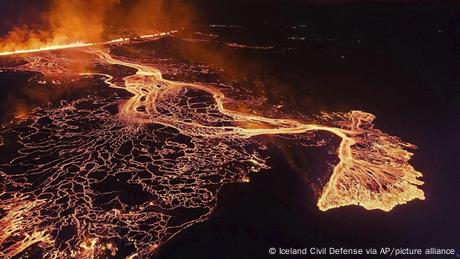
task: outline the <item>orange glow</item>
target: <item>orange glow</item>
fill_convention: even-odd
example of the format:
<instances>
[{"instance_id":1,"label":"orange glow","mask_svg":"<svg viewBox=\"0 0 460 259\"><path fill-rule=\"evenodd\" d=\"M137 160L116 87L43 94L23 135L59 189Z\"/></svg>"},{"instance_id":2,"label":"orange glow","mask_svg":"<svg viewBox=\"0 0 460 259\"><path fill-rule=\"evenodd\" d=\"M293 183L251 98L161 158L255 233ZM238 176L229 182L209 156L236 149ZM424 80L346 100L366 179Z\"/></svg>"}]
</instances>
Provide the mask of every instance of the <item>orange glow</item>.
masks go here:
<instances>
[{"instance_id":1,"label":"orange glow","mask_svg":"<svg viewBox=\"0 0 460 259\"><path fill-rule=\"evenodd\" d=\"M10 51L0 52L0 56L13 55L18 54L22 54L38 52L44 51L57 50L62 49L73 48L84 47L93 45L95 44L89 43L77 42L75 43L66 44L60 45L53 45L45 46L34 49L20 49L12 51Z\"/></svg>"},{"instance_id":2,"label":"orange glow","mask_svg":"<svg viewBox=\"0 0 460 259\"><path fill-rule=\"evenodd\" d=\"M299 135L322 131L340 139L336 154L339 160L321 191L316 205L322 211L349 205L357 205L369 210L374 209L389 211L396 206L417 199L424 199L424 192L418 188L424 183L417 178L423 176L408 163L412 155L408 150L416 147L373 127L374 115L361 111L352 111L347 113L323 114L308 122L288 116L281 118L253 114L245 105L229 106L230 101L221 88L213 85L172 81L164 78L159 68L141 61L118 56L99 46L106 44L117 44L134 40L155 38L177 32L171 31L157 34L147 34L130 38L122 38L96 43L80 43L7 51L3 55L35 53L24 58L30 63L20 66L18 70L39 71L48 78L54 75L93 76L103 79L108 87L130 92L130 98L117 100L118 110L116 115L105 113L93 115L91 108L83 111L88 115L83 119L90 121L100 119L104 125L90 132L90 142L78 142L87 135L77 135L76 126L62 121L68 116L82 120L74 104L64 103L47 115L54 124L50 130L58 130L55 136L63 137L65 143L58 144L67 148L59 151L58 159L68 153L78 153L77 156L58 161L48 168L43 163L34 168L33 174L41 176L44 171L59 181L58 192L70 200L57 204L56 199L38 200L37 196L8 198L6 202L1 201L0 209L7 213L0 221L0 257L8 258L19 254L34 243L43 247L47 258L95 258L109 251L112 255L116 255L117 247L106 239L125 239L136 249L129 258L145 258L151 256L159 246L190 225L205 220L213 210L216 194L199 187L210 183L249 182L248 173L268 169L267 160L255 152L244 151L244 147L258 136ZM95 208L93 199L102 193L97 193L90 188L89 168L98 166L88 154L97 156L98 163L103 164L104 177L108 177L107 169L116 155L123 158L120 164L126 165L136 159L130 157L134 149L125 157L119 153L125 140L140 132L143 136L149 125L159 125L173 129L173 137L181 136L192 139L193 145L178 144L168 140L158 151L152 151L147 144L135 149L147 161L155 159L160 162L155 170L144 167L148 162L134 161L136 167L130 173L130 184L136 185L151 196L159 197L136 206L129 207L121 203L122 193L111 201L118 205L106 210ZM77 47L89 55L92 61L106 67L120 66L132 69L131 74L122 76L109 72L74 71L70 65L75 59L40 52L52 50ZM58 231L62 226L60 221L39 213L48 205L52 205L49 213L59 215L64 211L68 212L66 219L75 231L71 241L60 247L50 233ZM161 213L168 210L172 211L178 207L175 202L182 203L181 207L204 208L210 212L168 230L172 212ZM156 192L151 182L159 181L167 187L171 179L181 175L195 184L187 189L189 194L178 192ZM26 146L17 162L37 150L54 150L53 143L62 140L44 141L35 146L26 142L34 136L25 132L20 141ZM201 178L228 170L225 166L236 161L244 163L246 167L236 168L229 179L219 178L213 182L199 179L194 173L203 169ZM183 96L193 90L203 96L209 96L210 101L193 103ZM175 154L175 149L184 150L182 159L169 160L164 158ZM4 180L14 188L23 188L24 183L10 179ZM54 190L51 181L45 181L37 193L47 188ZM121 222L129 234L119 234L115 229ZM137 169L151 175L136 178ZM71 166L76 172L74 176L66 178ZM194 104L205 105L204 111L194 108ZM18 173L21 181L30 171ZM36 128L38 117L31 116ZM115 152L106 151L113 146L117 148ZM65 137L69 137L72 143L68 146ZM53 191L46 191L45 195L53 196ZM22 118L27 114L18 113ZM207 172L210 164L213 169ZM127 165L123 170L130 170ZM167 175L162 177L158 172Z\"/></svg>"},{"instance_id":3,"label":"orange glow","mask_svg":"<svg viewBox=\"0 0 460 259\"><path fill-rule=\"evenodd\" d=\"M118 43L128 42L134 39L148 39L167 36L179 32L176 30L171 30L171 31L152 34L145 35L141 35L137 37L129 38L121 38L97 43L93 43L77 42L68 44L56 45L43 46L35 49L21 49L12 51L8 51L0 52L0 56L5 56L34 53L45 51L61 50L64 49L79 48L93 46L109 44Z\"/></svg>"},{"instance_id":4,"label":"orange glow","mask_svg":"<svg viewBox=\"0 0 460 259\"><path fill-rule=\"evenodd\" d=\"M4 217L0 219L0 258L10 258L20 253L30 246L37 243L40 244L44 244L48 245L53 243L46 230L31 229L27 228L29 222L24 221L25 217L30 216L30 211L43 205L44 201L38 200L30 201L26 201L26 197L13 197L12 203L0 206L0 207L8 212ZM7 240L14 241L13 245L7 247L3 247L2 244Z\"/></svg>"},{"instance_id":5,"label":"orange glow","mask_svg":"<svg viewBox=\"0 0 460 259\"><path fill-rule=\"evenodd\" d=\"M374 209L389 211L396 206L417 199L424 199L424 192L418 188L423 182L417 179L422 175L409 164L412 153L406 150L415 147L373 127L374 115L361 111L333 114L321 114L318 118L308 123L298 119L288 118L274 118L250 113L249 109L232 110L225 105L229 101L220 88L209 85L173 81L164 79L161 72L157 67L134 60L117 56L103 49L91 47L83 48L99 64L124 66L133 69L135 73L114 80L115 74L85 72L79 76L99 76L110 87L130 92L132 96L119 103L118 115L103 118L114 125L126 125L122 133L114 133L130 136L143 129L145 125L158 124L172 128L180 134L200 141L207 140L200 148L194 147L183 153L186 163L170 169L176 176L190 174L196 168L205 168L210 164L201 158L207 154L200 153L201 149L214 148L210 143L214 140L226 139L238 146L239 150L255 136L280 135L297 135L322 131L336 136L341 140L336 152L339 161L334 167L331 175L321 191L317 204L321 211L349 205L357 205L369 210ZM0 222L0 247L7 239L11 244L0 255L14 256L33 244L39 244L47 249L49 257L94 258L108 251L116 255L116 247L105 240L106 234L97 235L100 228L102 233L114 233L112 222L118 220L137 233L137 222L168 217L148 209L157 206L158 201L149 201L138 207L127 209L123 207L94 212L89 195L86 204L79 208L85 211L91 211L94 219L80 219L83 215L74 214L69 220L75 228L76 233L73 239L78 247L67 246L62 249L52 244L57 241L48 235L57 228L58 223L52 223L42 230L37 230L37 225L42 223L42 219L37 217L46 201L11 200L8 206L0 203L0 207L8 213ZM142 237L151 241L145 242L135 236L128 237L127 241L135 246L133 257L145 258L153 254L158 246L170 239L167 233L167 220L157 224L154 233L142 232ZM33 61L20 68L39 71L48 76L69 73L70 69L62 65L62 58L51 53L35 54L42 58L28 57ZM256 172L269 168L265 160L256 154L244 153L235 160L248 164L246 169L235 168L238 172L233 181L249 182L248 172ZM178 105L186 91L195 91L204 96L210 96L211 101L203 113L196 112L191 104ZM222 141L209 156L218 159L215 164L225 164L236 159L230 155L235 151ZM54 120L58 120L76 110L69 104L56 109ZM166 192L160 201L170 205L176 196ZM59 176L66 175L66 163L51 171ZM162 148L157 155L162 158L175 152L170 148ZM138 151L153 161L154 155L145 147ZM138 180L134 182L147 190L154 191L150 184ZM198 218L178 227L178 232L190 225L204 219ZM215 198L214 194L207 194L202 198L205 204ZM214 124L222 120L221 114L225 119L226 126ZM171 115L164 111L177 110L182 111ZM78 170L82 175L86 172L83 164ZM66 124L56 124L59 130L63 130ZM101 139L106 140L108 133L104 131ZM127 238L116 234L110 234L115 238ZM213 210L208 205L197 205ZM80 145L76 148L84 150L85 146ZM38 167L39 174L45 167ZM229 180L217 180L222 184ZM97 139L102 131L97 130ZM159 239L158 234L167 236ZM88 150L94 150L91 143ZM81 194L87 196L89 190ZM57 71L50 63L58 67ZM115 127L109 126L109 132ZM67 183L72 186L73 180ZM212 114L220 115L214 118Z\"/></svg>"},{"instance_id":6,"label":"orange glow","mask_svg":"<svg viewBox=\"0 0 460 259\"><path fill-rule=\"evenodd\" d=\"M122 105L120 115L128 121L141 123L161 122L189 135L197 132L213 132L208 137L228 135L248 138L259 135L299 134L311 131L324 131L335 135L342 139L337 152L340 161L334 168L333 172L318 201L318 207L323 211L333 208L349 205L359 205L367 209L380 209L384 211L388 211L398 204L403 204L414 199L424 199L424 193L417 186L424 183L416 178L423 176L408 163L412 154L404 148L413 146L373 128L371 123L376 118L371 114L360 111L353 111L347 115L346 119L341 128L314 124L305 124L299 121L291 119L276 119L259 116L227 109L224 105L226 97L221 91L210 86L170 81L162 78L161 72L156 68L149 66L116 59L107 53L99 51L95 52L104 62L131 67L138 71L136 75L124 77L125 87L120 87L106 81L111 87L124 89L135 95ZM240 127L226 127L226 132L220 128L214 128L196 123L181 122L174 119L162 118L155 107L157 98L184 87L197 89L207 92L212 95L217 105L219 112L233 118ZM147 107L145 111L139 112L137 107ZM190 127L194 128L193 132L183 132ZM161 88L151 87L154 85L165 85ZM359 143L361 147L354 146Z\"/></svg>"},{"instance_id":7,"label":"orange glow","mask_svg":"<svg viewBox=\"0 0 460 259\"><path fill-rule=\"evenodd\" d=\"M123 28L133 34L142 35L141 38L146 38L158 36L154 32L171 30L173 28L181 28L192 23L196 18L193 8L185 1L143 0L135 1L127 5L118 0L74 0L70 1L64 0L49 0L49 10L35 15L41 18L39 28L27 25L19 25L11 29L4 37L0 38L0 51L4 55L66 48L87 46L97 42L104 42L108 39L114 38L113 34L118 35L117 32L113 32L114 28ZM112 43L126 41L126 37L111 41Z\"/></svg>"},{"instance_id":8,"label":"orange glow","mask_svg":"<svg viewBox=\"0 0 460 259\"><path fill-rule=\"evenodd\" d=\"M11 30L4 38L0 40L0 52L11 53L17 53L30 52L27 50L37 50L58 49L64 47L84 46L88 42L97 42L101 40L105 30L104 20L108 11L118 3L118 0L88 0L84 1L78 0L69 2L65 0L51 0L49 11L40 15L45 18L43 22L47 28L36 29L25 26L19 26Z\"/></svg>"}]
</instances>

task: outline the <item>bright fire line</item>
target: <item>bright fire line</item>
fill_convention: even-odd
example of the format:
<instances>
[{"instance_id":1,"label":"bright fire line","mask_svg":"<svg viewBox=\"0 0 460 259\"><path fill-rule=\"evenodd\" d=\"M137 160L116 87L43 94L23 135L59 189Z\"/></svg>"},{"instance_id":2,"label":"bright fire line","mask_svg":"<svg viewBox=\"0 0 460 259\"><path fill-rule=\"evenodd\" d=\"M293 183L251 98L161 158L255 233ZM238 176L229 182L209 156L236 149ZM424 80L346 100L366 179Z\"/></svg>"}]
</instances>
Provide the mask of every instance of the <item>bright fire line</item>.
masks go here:
<instances>
[{"instance_id":1,"label":"bright fire line","mask_svg":"<svg viewBox=\"0 0 460 259\"><path fill-rule=\"evenodd\" d=\"M141 35L136 37L128 38L121 38L107 41L98 43L91 43L79 41L67 44L54 44L34 49L26 49L11 51L0 52L0 56L16 55L21 54L35 53L37 52L57 50L73 48L78 48L99 45L112 44L114 43L127 42L132 40L147 39L151 38L168 36L177 32L177 30L173 30L171 31L152 34Z\"/></svg>"}]
</instances>

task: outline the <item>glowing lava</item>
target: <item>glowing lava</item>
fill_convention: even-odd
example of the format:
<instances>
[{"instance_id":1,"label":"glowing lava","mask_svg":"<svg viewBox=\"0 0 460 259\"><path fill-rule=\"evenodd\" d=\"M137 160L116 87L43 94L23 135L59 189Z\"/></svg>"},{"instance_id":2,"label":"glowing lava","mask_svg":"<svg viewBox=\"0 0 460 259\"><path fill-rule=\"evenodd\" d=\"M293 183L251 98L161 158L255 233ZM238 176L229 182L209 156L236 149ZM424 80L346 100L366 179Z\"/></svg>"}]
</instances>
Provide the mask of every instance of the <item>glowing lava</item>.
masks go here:
<instances>
[{"instance_id":1,"label":"glowing lava","mask_svg":"<svg viewBox=\"0 0 460 259\"><path fill-rule=\"evenodd\" d=\"M371 114L360 111L353 111L345 116L350 120L340 128L313 124L307 124L291 119L275 119L232 111L224 108L225 96L219 89L209 86L171 81L163 79L160 71L150 66L119 60L104 52L95 52L101 59L109 64L127 66L138 70L135 75L124 78L126 90L135 96L122 105L120 115L130 121L159 123L173 127L187 135L193 134L208 137L238 136L248 138L258 135L299 134L311 131L325 131L336 135L342 139L337 152L340 162L335 166L332 176L324 189L318 202L318 207L324 211L332 208L349 205L360 205L367 209L378 209L389 211L395 206L417 198L424 199L424 192L416 187L424 183L416 178L423 176L407 163L412 155L405 147L416 147L402 142L398 139L373 128L371 123L376 118ZM258 123L271 126L262 128L247 128L238 126L216 127L194 122L185 122L174 118L164 117L156 108L156 100L182 88L191 88L206 92L212 95L220 113L230 117L239 125L253 125ZM141 114L139 107L145 108ZM109 83L113 88L118 86Z\"/></svg>"},{"instance_id":2,"label":"glowing lava","mask_svg":"<svg viewBox=\"0 0 460 259\"><path fill-rule=\"evenodd\" d=\"M11 55L20 54L33 53L37 52L55 50L72 48L85 47L90 46L95 44L90 43L78 42L74 42L76 43L65 44L59 45L61 44L46 46L34 49L30 49L18 50L12 51L0 52L0 56L4 56Z\"/></svg>"},{"instance_id":3,"label":"glowing lava","mask_svg":"<svg viewBox=\"0 0 460 259\"><path fill-rule=\"evenodd\" d=\"M96 43L78 42L71 43L67 44L59 44L45 45L37 48L25 49L16 50L12 51L8 51L0 52L0 56L6 56L33 53L47 51L67 49L75 48L79 48L91 46L118 43L129 42L130 40L149 39L158 37L162 37L173 34L177 32L177 30L171 30L173 31L150 34L142 35L137 37L127 38L120 38L103 42Z\"/></svg>"},{"instance_id":4,"label":"glowing lava","mask_svg":"<svg viewBox=\"0 0 460 259\"><path fill-rule=\"evenodd\" d=\"M71 102L63 102L59 108L38 108L17 125L12 125L1 131L2 136L17 136L20 147L17 158L0 166L0 207L5 213L0 222L0 257L11 257L34 245L42 247L45 257L56 258L68 257L87 258L117 254L117 243L128 242L136 249L130 255L144 258L154 253L156 248L187 227L207 219L215 207L217 193L224 184L232 182L248 182L248 173L268 169L267 160L260 151L266 148L255 136L272 135L303 135L324 131L339 138L340 143L337 149L338 162L319 196L318 206L321 211L348 205L358 205L368 209L389 210L414 199L424 199L424 192L417 187L424 183L417 179L421 175L408 162L413 154L406 149L415 147L373 127L374 115L360 111L345 113L323 114L313 123L290 118L273 118L230 110L224 105L230 101L219 87L205 84L178 82L164 79L160 70L153 65L124 57L116 56L108 51L90 47L83 50L94 56L94 61L106 69L101 72L80 73L81 78L94 77L101 78L112 88L129 92L133 95L125 100L112 95L104 98L90 96ZM46 75L59 73L66 74L67 63L78 61L55 56L51 53L36 53L37 57L28 57L29 63L18 69L40 71ZM124 76L112 69L116 67L128 68L135 73Z\"/></svg>"}]
</instances>

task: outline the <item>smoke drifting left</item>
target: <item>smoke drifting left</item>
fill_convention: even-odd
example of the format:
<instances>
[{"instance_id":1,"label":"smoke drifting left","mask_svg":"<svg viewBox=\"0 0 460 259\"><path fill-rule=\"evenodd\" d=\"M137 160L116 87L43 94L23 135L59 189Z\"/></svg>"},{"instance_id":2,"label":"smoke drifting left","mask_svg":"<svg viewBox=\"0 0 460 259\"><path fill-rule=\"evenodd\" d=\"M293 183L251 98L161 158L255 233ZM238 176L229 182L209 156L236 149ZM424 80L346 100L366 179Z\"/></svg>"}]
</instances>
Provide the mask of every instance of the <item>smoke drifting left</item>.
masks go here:
<instances>
[{"instance_id":1,"label":"smoke drifting left","mask_svg":"<svg viewBox=\"0 0 460 259\"><path fill-rule=\"evenodd\" d=\"M195 8L181 0L138 0L134 1L120 0L49 0L44 12L35 10L35 16L39 19L32 24L25 24L20 22L11 28L7 34L0 39L0 52L5 52L29 49L34 49L69 44L77 42L98 42L107 38L112 28L121 28L125 30L148 30L152 32L163 29L187 26L196 20Z\"/></svg>"},{"instance_id":2,"label":"smoke drifting left","mask_svg":"<svg viewBox=\"0 0 460 259\"><path fill-rule=\"evenodd\" d=\"M78 43L97 43L123 36L119 32L128 33L132 36L147 33L153 33L174 28L187 27L197 21L195 8L181 0L74 0L70 1L64 0L49 0L37 3L27 0L18 0L17 4L7 4L2 12L7 12L2 20L3 38L0 33L0 52L14 52L24 50L47 49ZM35 106L39 104L45 104L66 94L68 90L57 87L50 89L43 87L38 88L22 87L9 87L0 89L0 93L7 97L0 101L0 109L2 113L0 117L0 123L9 121L15 118L21 118ZM80 66L72 69L77 72L88 72L91 63L74 62ZM1 64L6 65L22 61L14 57L5 57L1 59ZM75 58L84 58L80 52L69 52L65 55L71 55ZM21 85L27 85L27 82L21 81ZM17 13L15 17L11 17L11 13ZM8 77L6 74L4 80L9 81Z\"/></svg>"}]
</instances>

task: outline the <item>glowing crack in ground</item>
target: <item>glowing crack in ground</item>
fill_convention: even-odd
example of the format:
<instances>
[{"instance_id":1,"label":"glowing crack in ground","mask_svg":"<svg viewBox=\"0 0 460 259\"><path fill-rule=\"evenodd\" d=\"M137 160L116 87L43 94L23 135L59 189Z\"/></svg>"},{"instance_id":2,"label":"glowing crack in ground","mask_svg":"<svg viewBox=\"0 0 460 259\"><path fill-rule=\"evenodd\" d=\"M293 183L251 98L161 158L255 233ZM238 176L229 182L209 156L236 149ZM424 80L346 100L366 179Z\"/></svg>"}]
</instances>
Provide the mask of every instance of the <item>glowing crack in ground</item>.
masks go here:
<instances>
[{"instance_id":1,"label":"glowing crack in ground","mask_svg":"<svg viewBox=\"0 0 460 259\"><path fill-rule=\"evenodd\" d=\"M0 257L8 258L21 253L31 246L43 248L43 258L87 258L116 255L120 246L128 244L134 246L132 257L144 258L153 254L156 248L187 227L209 218L216 204L216 194L225 183L248 181L248 173L268 169L267 160L262 153L266 146L254 136L273 135L300 135L315 132L326 132L340 138L337 154L339 161L320 194L317 205L321 211L348 205L358 205L368 209L390 210L397 205L416 199L424 199L424 192L417 187L424 183L417 179L421 175L408 162L413 154L407 150L415 147L373 127L374 115L360 111L345 113L321 114L314 124L288 118L272 118L235 111L226 108L227 98L219 87L205 84L176 82L164 79L160 70L149 64L115 55L108 50L89 47L84 49L95 63L107 67L120 66L136 71L125 76L108 69L102 72L79 72L78 76L99 78L112 88L128 92L133 95L126 99L113 95L103 98L91 96L68 102L62 102L59 107L39 107L21 122L6 126L1 132L3 147L9 146L3 139L14 138L18 141L18 155L8 163L0 165L0 208L3 212L0 221ZM68 63L81 62L50 53L35 53L25 58L30 62L14 69L42 72L45 76L72 74Z\"/></svg>"}]
</instances>

